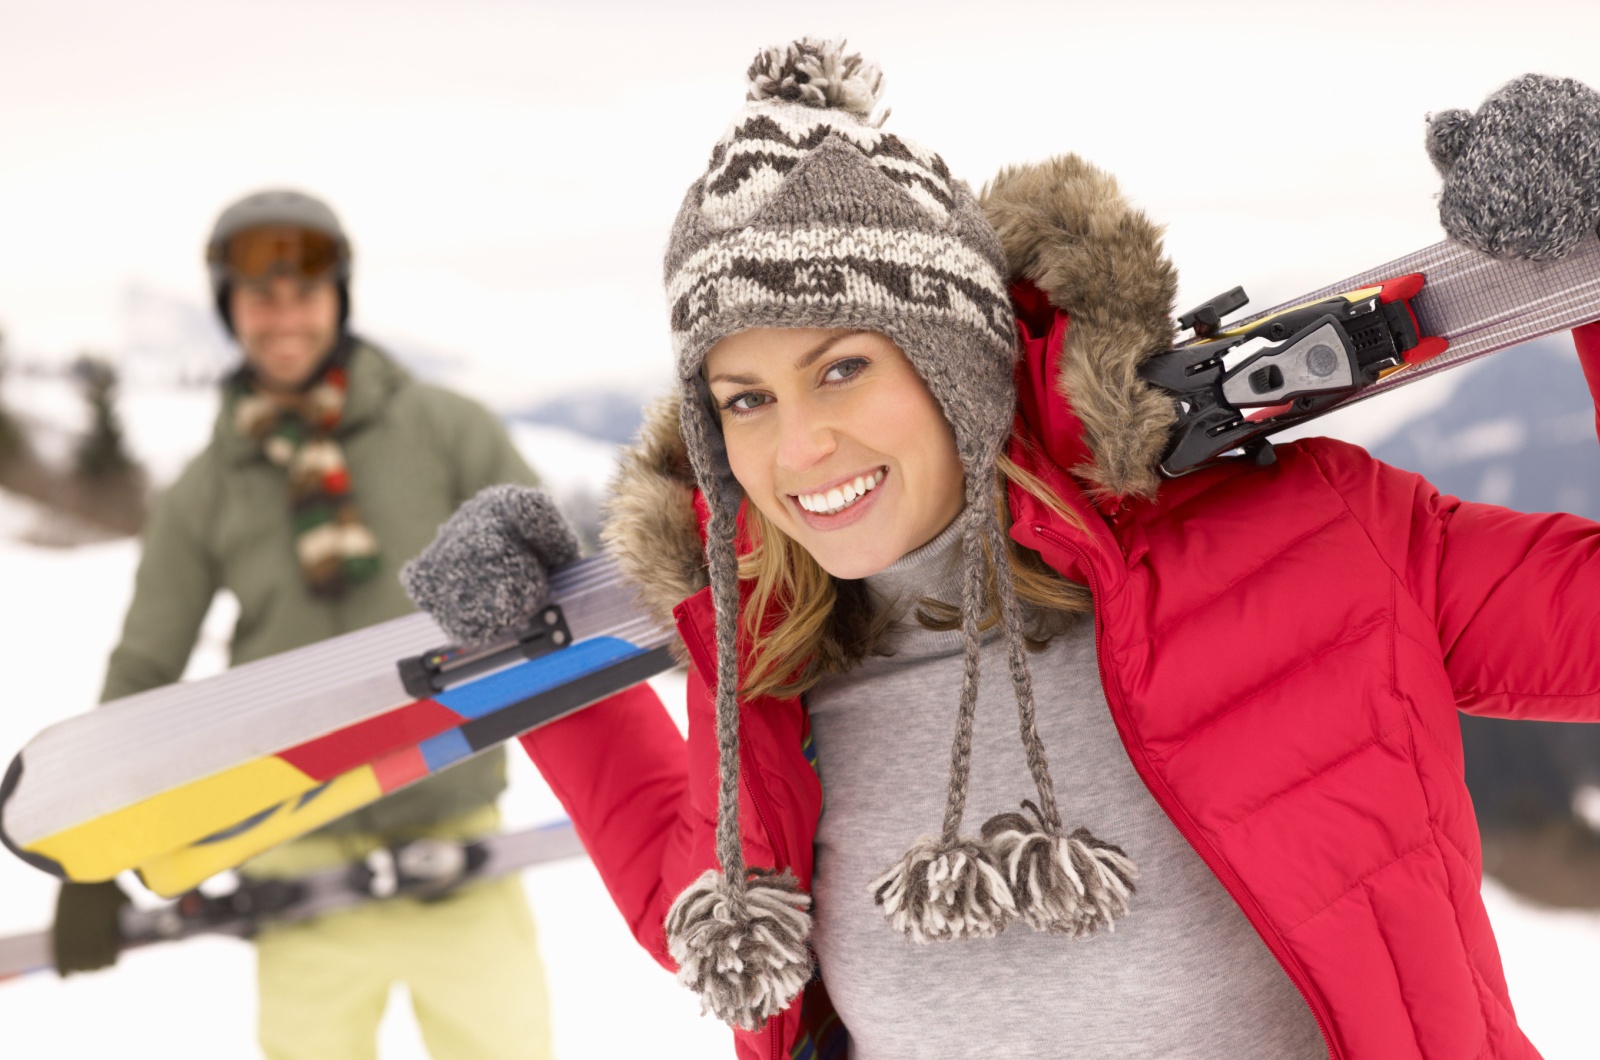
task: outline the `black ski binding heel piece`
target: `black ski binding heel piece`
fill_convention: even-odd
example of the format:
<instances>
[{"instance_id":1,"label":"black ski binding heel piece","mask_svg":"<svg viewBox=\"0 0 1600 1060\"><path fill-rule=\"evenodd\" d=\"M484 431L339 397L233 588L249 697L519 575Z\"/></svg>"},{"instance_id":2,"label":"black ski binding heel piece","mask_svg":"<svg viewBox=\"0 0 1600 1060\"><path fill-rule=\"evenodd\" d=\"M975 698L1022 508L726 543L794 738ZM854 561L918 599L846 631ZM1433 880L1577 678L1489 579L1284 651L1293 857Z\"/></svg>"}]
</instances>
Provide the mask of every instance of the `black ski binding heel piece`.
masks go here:
<instances>
[{"instance_id":1,"label":"black ski binding heel piece","mask_svg":"<svg viewBox=\"0 0 1600 1060\"><path fill-rule=\"evenodd\" d=\"M122 937L125 942L170 941L213 931L249 938L257 934L259 928L305 900L308 889L299 881L270 879L255 880L239 878L231 891L210 896L197 889L187 892L169 905L151 910L125 909L119 917Z\"/></svg>"},{"instance_id":2,"label":"black ski binding heel piece","mask_svg":"<svg viewBox=\"0 0 1600 1060\"><path fill-rule=\"evenodd\" d=\"M1422 336L1410 302L1422 288L1423 276L1412 274L1294 308L1223 330L1222 318L1249 303L1244 290L1239 286L1178 317L1180 326L1195 333L1191 341L1153 358L1140 369L1141 377L1175 397L1180 415L1159 468L1167 478L1186 474L1235 451L1264 467L1275 460L1267 435L1313 417L1390 372L1433 355L1439 341Z\"/></svg>"}]
</instances>

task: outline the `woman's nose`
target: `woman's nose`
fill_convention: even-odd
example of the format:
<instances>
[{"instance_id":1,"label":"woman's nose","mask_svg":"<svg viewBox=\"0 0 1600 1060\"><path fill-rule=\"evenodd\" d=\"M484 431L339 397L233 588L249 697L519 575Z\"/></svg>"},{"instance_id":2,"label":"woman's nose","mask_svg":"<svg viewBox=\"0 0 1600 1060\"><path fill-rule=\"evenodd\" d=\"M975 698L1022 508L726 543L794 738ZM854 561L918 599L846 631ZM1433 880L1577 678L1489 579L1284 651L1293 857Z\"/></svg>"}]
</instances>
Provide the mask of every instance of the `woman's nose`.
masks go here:
<instances>
[{"instance_id":1,"label":"woman's nose","mask_svg":"<svg viewBox=\"0 0 1600 1060\"><path fill-rule=\"evenodd\" d=\"M780 413L779 420L780 435L778 449L778 462L785 471L805 472L830 455L837 447L836 435L831 425L808 410L791 408Z\"/></svg>"}]
</instances>

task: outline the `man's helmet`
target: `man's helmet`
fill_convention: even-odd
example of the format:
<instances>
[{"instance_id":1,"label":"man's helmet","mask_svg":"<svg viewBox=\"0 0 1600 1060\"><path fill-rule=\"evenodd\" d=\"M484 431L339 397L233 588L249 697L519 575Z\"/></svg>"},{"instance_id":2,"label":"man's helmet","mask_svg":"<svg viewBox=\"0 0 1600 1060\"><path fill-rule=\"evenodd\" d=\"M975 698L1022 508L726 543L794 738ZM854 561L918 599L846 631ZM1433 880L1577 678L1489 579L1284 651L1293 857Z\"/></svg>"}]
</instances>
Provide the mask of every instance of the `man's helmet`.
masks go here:
<instances>
[{"instance_id":1,"label":"man's helmet","mask_svg":"<svg viewBox=\"0 0 1600 1060\"><path fill-rule=\"evenodd\" d=\"M350 244L336 215L327 204L307 194L285 188L256 192L228 206L218 217L207 245L206 258L215 305L224 324L232 331L229 304L232 283L264 279L276 274L305 279L333 279L340 296L340 327L342 331L349 314Z\"/></svg>"}]
</instances>

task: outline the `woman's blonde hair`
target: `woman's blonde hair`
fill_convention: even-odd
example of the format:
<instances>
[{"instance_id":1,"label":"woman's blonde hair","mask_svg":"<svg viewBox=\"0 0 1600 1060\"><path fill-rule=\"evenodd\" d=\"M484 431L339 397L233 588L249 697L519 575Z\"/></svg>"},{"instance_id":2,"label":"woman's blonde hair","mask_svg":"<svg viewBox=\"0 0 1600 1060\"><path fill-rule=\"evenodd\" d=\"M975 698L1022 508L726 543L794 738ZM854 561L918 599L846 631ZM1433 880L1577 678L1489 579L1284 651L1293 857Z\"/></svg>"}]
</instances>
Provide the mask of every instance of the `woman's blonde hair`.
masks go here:
<instances>
[{"instance_id":1,"label":"woman's blonde hair","mask_svg":"<svg viewBox=\"0 0 1600 1060\"><path fill-rule=\"evenodd\" d=\"M845 671L876 650L884 634L901 616L875 611L862 581L836 580L802 547L765 518L754 505L746 505L746 528L753 547L740 559L739 578L751 584L741 606L741 634L752 648L739 692L745 696L802 694L825 676ZM1029 615L1028 645L1036 651L1093 606L1087 588L1064 579L1035 553L1008 540L1007 557L1017 595ZM1081 527L1081 520L1047 484L1002 454L997 464L998 511L1009 521L1008 485L1014 484L1070 522ZM914 616L925 629L951 630L960 628L959 605L924 598ZM981 628L988 629L999 620L992 554L984 555L988 606Z\"/></svg>"}]
</instances>

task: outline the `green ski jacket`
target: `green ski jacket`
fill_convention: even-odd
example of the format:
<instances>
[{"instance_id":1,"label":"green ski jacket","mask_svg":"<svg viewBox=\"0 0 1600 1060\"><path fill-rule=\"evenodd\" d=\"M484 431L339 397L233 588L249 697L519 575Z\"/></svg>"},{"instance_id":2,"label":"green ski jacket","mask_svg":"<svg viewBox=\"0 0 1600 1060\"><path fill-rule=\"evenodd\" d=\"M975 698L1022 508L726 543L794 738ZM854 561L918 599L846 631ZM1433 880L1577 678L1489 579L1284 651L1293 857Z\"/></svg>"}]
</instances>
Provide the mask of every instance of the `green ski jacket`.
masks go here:
<instances>
[{"instance_id":1,"label":"green ski jacket","mask_svg":"<svg viewBox=\"0 0 1600 1060\"><path fill-rule=\"evenodd\" d=\"M297 561L285 473L234 427L232 398L225 400L208 445L157 502L147 525L134 593L118 646L111 655L101 701L119 698L180 679L213 596L221 589L232 590L241 606L230 649L233 666L401 616L415 609L398 582L398 569L432 540L438 526L479 489L498 483L537 484L537 477L518 454L501 424L490 412L469 398L417 382L383 353L359 341L350 357L345 411L336 433L349 465L354 502L380 544L382 569L335 600L319 599L308 590ZM492 804L505 785L504 753L496 749L334 822L323 830L403 837Z\"/></svg>"}]
</instances>

